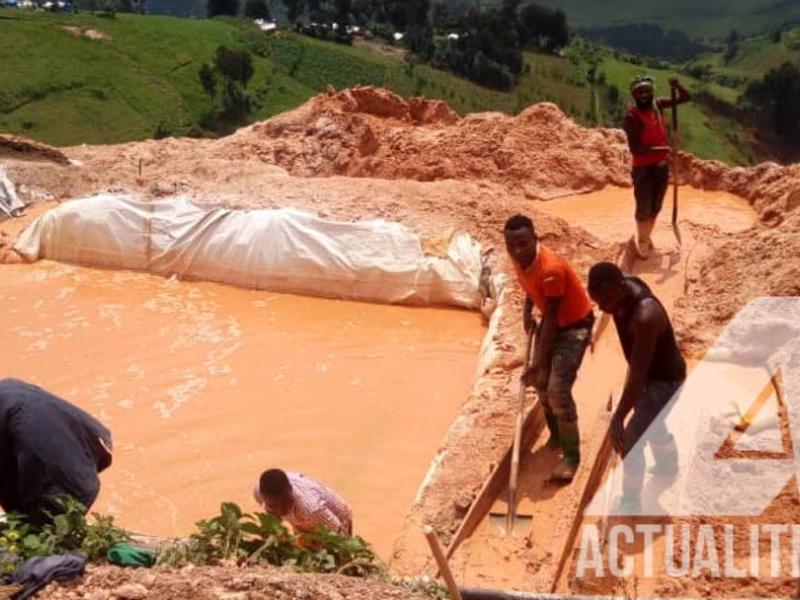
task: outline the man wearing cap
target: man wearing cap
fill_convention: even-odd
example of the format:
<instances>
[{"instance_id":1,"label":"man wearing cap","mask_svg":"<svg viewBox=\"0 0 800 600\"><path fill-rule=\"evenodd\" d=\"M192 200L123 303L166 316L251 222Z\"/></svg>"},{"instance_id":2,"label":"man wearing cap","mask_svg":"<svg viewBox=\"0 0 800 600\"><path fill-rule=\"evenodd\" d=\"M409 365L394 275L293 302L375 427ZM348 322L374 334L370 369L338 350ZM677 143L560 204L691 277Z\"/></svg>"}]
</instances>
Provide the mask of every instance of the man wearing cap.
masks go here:
<instances>
[{"instance_id":1,"label":"man wearing cap","mask_svg":"<svg viewBox=\"0 0 800 600\"><path fill-rule=\"evenodd\" d=\"M669 168L670 142L663 110L688 102L691 97L689 93L680 83L677 77L671 77L668 84L678 92L675 103L669 98L654 98L654 78L647 76L638 76L633 78L630 89L634 102L630 107L625 117L624 127L632 157L632 176L636 206L635 218L637 225L637 235L634 240L637 253L641 259L647 258L653 248L651 236L658 215L662 207L669 180Z\"/></svg>"}]
</instances>

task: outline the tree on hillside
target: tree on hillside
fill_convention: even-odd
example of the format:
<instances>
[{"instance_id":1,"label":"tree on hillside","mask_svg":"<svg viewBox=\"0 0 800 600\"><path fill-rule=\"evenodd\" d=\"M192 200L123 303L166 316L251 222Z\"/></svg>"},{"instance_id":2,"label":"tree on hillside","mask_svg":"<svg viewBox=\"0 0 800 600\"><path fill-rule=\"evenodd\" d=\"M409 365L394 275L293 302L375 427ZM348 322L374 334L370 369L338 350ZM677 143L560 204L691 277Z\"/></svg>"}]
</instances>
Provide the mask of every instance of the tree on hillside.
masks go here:
<instances>
[{"instance_id":1,"label":"tree on hillside","mask_svg":"<svg viewBox=\"0 0 800 600\"><path fill-rule=\"evenodd\" d=\"M254 104L249 95L246 88L254 73L252 56L249 52L232 50L224 46L218 46L212 63L202 65L197 73L205 93L214 101L219 90L221 94L221 109L218 116L228 121L235 123L243 122L254 108Z\"/></svg>"},{"instance_id":2,"label":"tree on hillside","mask_svg":"<svg viewBox=\"0 0 800 600\"><path fill-rule=\"evenodd\" d=\"M516 82L516 76L521 73L524 65L523 58L517 34L517 21L510 10L489 9L483 12L473 8L463 17L459 26L460 34L458 40L444 40L437 43L434 59L434 63L483 85L496 89L511 90Z\"/></svg>"},{"instance_id":3,"label":"tree on hillside","mask_svg":"<svg viewBox=\"0 0 800 600\"><path fill-rule=\"evenodd\" d=\"M373 0L352 0L351 5L351 13L356 23L363 26L370 22L374 17L375 10L376 6Z\"/></svg>"},{"instance_id":4,"label":"tree on hillside","mask_svg":"<svg viewBox=\"0 0 800 600\"><path fill-rule=\"evenodd\" d=\"M266 0L246 0L244 11L245 16L251 19L260 19L269 20L271 17L268 5L267 6Z\"/></svg>"},{"instance_id":5,"label":"tree on hillside","mask_svg":"<svg viewBox=\"0 0 800 600\"><path fill-rule=\"evenodd\" d=\"M433 4L431 16L433 27L438 31L444 30L448 27L450 20L450 11L448 5L442 2L437 2Z\"/></svg>"},{"instance_id":6,"label":"tree on hillside","mask_svg":"<svg viewBox=\"0 0 800 600\"><path fill-rule=\"evenodd\" d=\"M430 18L430 0L407 0L404 4L405 14L403 20L405 21L406 43L409 49L412 52L428 61L433 56L435 49L433 38L433 30Z\"/></svg>"},{"instance_id":7,"label":"tree on hillside","mask_svg":"<svg viewBox=\"0 0 800 600\"><path fill-rule=\"evenodd\" d=\"M351 0L334 0L334 13L336 22L340 24L348 24L350 15L352 10L352 5Z\"/></svg>"},{"instance_id":8,"label":"tree on hillside","mask_svg":"<svg viewBox=\"0 0 800 600\"><path fill-rule=\"evenodd\" d=\"M780 67L770 70L761 81L754 82L749 85L744 95L745 102L753 108L757 114L765 113L769 116L774 131L783 138L796 141L800 135L800 68L795 64L785 61Z\"/></svg>"},{"instance_id":9,"label":"tree on hillside","mask_svg":"<svg viewBox=\"0 0 800 600\"><path fill-rule=\"evenodd\" d=\"M220 15L235 16L239 14L239 0L208 0L207 9L207 14L209 18Z\"/></svg>"},{"instance_id":10,"label":"tree on hillside","mask_svg":"<svg viewBox=\"0 0 800 600\"><path fill-rule=\"evenodd\" d=\"M535 48L549 51L566 46L569 40L569 36L566 15L562 10L554 10L534 4L529 4L522 8L519 15L520 42L524 47Z\"/></svg>"},{"instance_id":11,"label":"tree on hillside","mask_svg":"<svg viewBox=\"0 0 800 600\"><path fill-rule=\"evenodd\" d=\"M729 35L727 39L727 43L726 50L723 57L725 64L728 64L736 55L738 53L740 37L738 32L736 30L732 30Z\"/></svg>"},{"instance_id":12,"label":"tree on hillside","mask_svg":"<svg viewBox=\"0 0 800 600\"><path fill-rule=\"evenodd\" d=\"M283 3L287 11L287 17L290 22L295 24L305 11L305 0L283 0Z\"/></svg>"}]
</instances>

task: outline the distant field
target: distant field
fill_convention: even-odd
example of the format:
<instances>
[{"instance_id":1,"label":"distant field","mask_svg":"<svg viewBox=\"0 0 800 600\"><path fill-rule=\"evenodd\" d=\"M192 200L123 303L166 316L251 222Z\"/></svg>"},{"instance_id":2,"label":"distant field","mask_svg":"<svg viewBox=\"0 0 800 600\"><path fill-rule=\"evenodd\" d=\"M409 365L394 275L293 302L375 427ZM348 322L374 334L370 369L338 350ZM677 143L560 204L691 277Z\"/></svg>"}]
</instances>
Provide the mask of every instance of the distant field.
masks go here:
<instances>
[{"instance_id":1,"label":"distant field","mask_svg":"<svg viewBox=\"0 0 800 600\"><path fill-rule=\"evenodd\" d=\"M743 40L740 44L738 52L732 60L726 64L722 52L705 55L695 60L692 64L706 64L711 66L715 72L752 79L763 77L764 73L788 61L800 65L800 26L789 31L783 33L779 41L773 41L772 36L762 36L757 38Z\"/></svg>"},{"instance_id":2,"label":"distant field","mask_svg":"<svg viewBox=\"0 0 800 600\"><path fill-rule=\"evenodd\" d=\"M0 9L0 130L20 133L52 144L109 143L150 138L158 128L172 135L185 135L195 130L210 106L196 75L201 64L210 60L218 44L241 49L255 43L265 47L267 58L255 57L255 74L249 88L262 104L252 119L261 119L295 107L332 84L337 89L362 84L383 86L403 96L422 96L446 101L460 114L478 111L501 111L514 115L537 101L551 101L584 124L590 123L592 95L586 80L587 63L526 52L526 69L513 93L504 93L483 88L446 72L402 60L402 53L387 53L364 47L339 45L289 33L267 38L244 20L195 20L122 14L111 20L90 15L53 15ZM736 123L722 122L693 105L682 109L683 146L703 158L715 158L738 164L753 160L740 146ZM598 72L618 88L626 101L629 78L643 68L614 58L614 53L602 50ZM106 40L92 40L67 32L65 26L90 28L106 35ZM727 102L735 102L738 90L714 85L705 87ZM657 77L660 90L667 91L666 79L673 71L650 70ZM698 89L701 83L684 78L691 89ZM603 99L596 95L601 111Z\"/></svg>"},{"instance_id":3,"label":"distant field","mask_svg":"<svg viewBox=\"0 0 800 600\"><path fill-rule=\"evenodd\" d=\"M800 3L796 0L705 0L701 2L693 0L538 0L538 4L564 10L572 27L592 27L645 22L656 23L666 30L673 29L686 32L690 37L713 38L723 39L732 29L746 35L773 30L786 23L800 23ZM483 0L482 4L500 5L501 0Z\"/></svg>"}]
</instances>

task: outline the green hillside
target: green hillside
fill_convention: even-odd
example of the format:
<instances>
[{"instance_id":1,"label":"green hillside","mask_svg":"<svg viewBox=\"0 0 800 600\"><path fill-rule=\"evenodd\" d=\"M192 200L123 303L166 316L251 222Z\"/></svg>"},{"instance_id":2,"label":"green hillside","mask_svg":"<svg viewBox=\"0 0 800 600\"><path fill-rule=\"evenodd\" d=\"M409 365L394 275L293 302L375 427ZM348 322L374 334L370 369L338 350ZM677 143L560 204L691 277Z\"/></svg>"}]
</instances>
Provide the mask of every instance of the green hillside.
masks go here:
<instances>
[{"instance_id":1,"label":"green hillside","mask_svg":"<svg viewBox=\"0 0 800 600\"><path fill-rule=\"evenodd\" d=\"M113 19L95 17L87 14L61 15L6 10L1 12L0 65L0 129L19 132L54 144L97 143L149 138L161 122L168 131L188 130L208 108L208 100L198 82L197 70L201 62L209 59L218 45L240 46L235 29L220 23L204 20L194 21L160 17L144 17L122 14ZM66 31L65 26L90 28L109 37L104 40L92 40ZM268 74L267 65L257 65L254 86L264 85Z\"/></svg>"},{"instance_id":2,"label":"green hillside","mask_svg":"<svg viewBox=\"0 0 800 600\"><path fill-rule=\"evenodd\" d=\"M574 28L583 28L647 22L660 24L665 30L673 29L685 32L692 37L721 39L733 29L743 34L751 34L774 30L784 25L800 23L800 3L795 0L706 0L701 2L687 0L536 0L535 4L562 9L567 15L570 26ZM481 0L481 6L500 5L502 0ZM452 5L463 6L469 3L464 0L447 0Z\"/></svg>"},{"instance_id":3,"label":"green hillside","mask_svg":"<svg viewBox=\"0 0 800 600\"><path fill-rule=\"evenodd\" d=\"M620 109L627 100L627 84L631 76L644 68L621 60L618 54L595 47L590 52L570 50L567 58L526 53L526 69L513 93L492 91L430 66L406 62L397 50L387 51L374 44L368 47L339 45L285 32L270 38L240 19L195 20L119 14L114 20L87 15L53 15L0 9L0 64L0 130L20 133L52 144L109 143L151 138L157 130L173 135L204 134L199 125L211 107L196 75L199 67L210 59L219 44L237 48L257 48L265 57L255 56L255 73L249 89L261 104L251 119L261 119L297 106L330 84L338 89L359 84L382 85L405 97L420 96L445 100L459 113L494 110L515 114L537 101L552 101L584 124L599 122L618 127ZM738 125L721 119L693 104L683 111L683 146L700 156L740 164L753 162ZM738 92L734 89L683 77L691 89L712 89L718 97L733 103ZM93 40L67 32L64 26L89 28L107 35L107 39ZM605 81L603 88L587 84L586 74L592 60ZM672 71L647 69L657 76L661 90ZM620 95L615 107L610 104L605 92L614 85Z\"/></svg>"},{"instance_id":4,"label":"green hillside","mask_svg":"<svg viewBox=\"0 0 800 600\"><path fill-rule=\"evenodd\" d=\"M690 65L707 65L715 73L750 80L760 78L769 70L778 67L784 62L789 61L800 65L800 26L789 31L785 31L777 38L770 36L760 36L743 40L739 45L738 53L726 63L723 52L711 53L697 58Z\"/></svg>"}]
</instances>

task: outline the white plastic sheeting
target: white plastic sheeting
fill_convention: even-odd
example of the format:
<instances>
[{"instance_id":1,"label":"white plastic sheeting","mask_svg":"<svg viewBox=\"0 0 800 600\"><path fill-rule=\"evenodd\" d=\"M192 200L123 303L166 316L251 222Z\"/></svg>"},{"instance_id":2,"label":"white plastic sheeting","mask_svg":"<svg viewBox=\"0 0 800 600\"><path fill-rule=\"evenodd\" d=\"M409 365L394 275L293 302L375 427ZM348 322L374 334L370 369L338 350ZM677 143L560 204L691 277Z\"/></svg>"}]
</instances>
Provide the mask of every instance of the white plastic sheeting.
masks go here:
<instances>
[{"instance_id":1,"label":"white plastic sheeting","mask_svg":"<svg viewBox=\"0 0 800 600\"><path fill-rule=\"evenodd\" d=\"M181 197L147 202L120 195L103 195L65 203L41 216L18 236L14 249L30 262L43 258L85 265L140 270L164 275L221 282L249 288L386 303L439 304L476 308L480 306L479 281L481 266L479 245L463 232L453 236L444 258L423 254L420 236L402 225L380 220L351 223L328 221L308 213L290 209L235 210L222 208L202 208Z\"/></svg>"},{"instance_id":2,"label":"white plastic sheeting","mask_svg":"<svg viewBox=\"0 0 800 600\"><path fill-rule=\"evenodd\" d=\"M25 206L18 196L14 184L8 177L4 168L0 165L0 211L9 217L16 217L24 210Z\"/></svg>"}]
</instances>

